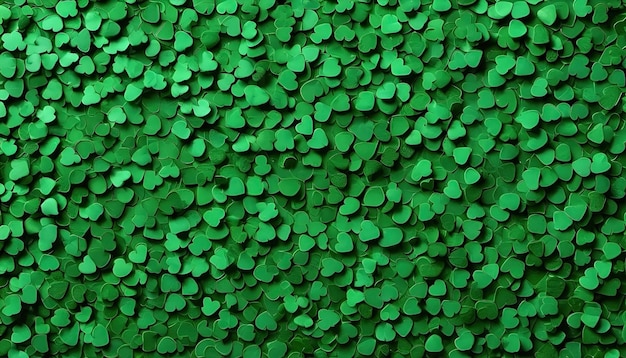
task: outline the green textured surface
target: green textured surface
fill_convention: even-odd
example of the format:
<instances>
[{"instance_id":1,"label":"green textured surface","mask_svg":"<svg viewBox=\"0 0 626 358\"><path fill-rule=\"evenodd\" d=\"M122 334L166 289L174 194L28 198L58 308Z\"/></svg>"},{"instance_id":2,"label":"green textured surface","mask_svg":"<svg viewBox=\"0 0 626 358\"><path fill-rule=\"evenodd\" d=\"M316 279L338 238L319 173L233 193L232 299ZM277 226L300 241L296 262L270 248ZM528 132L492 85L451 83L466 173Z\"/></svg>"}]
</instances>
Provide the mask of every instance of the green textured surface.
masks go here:
<instances>
[{"instance_id":1,"label":"green textured surface","mask_svg":"<svg viewBox=\"0 0 626 358\"><path fill-rule=\"evenodd\" d=\"M0 357L129 357L133 356L230 357L468 357L472 356L626 357L624 262L626 205L624 95L626 87L626 4L616 0L542 0L510 1L464 0L292 1L284 4L271 0L163 0L159 1L17 0L0 4Z\"/></svg>"}]
</instances>

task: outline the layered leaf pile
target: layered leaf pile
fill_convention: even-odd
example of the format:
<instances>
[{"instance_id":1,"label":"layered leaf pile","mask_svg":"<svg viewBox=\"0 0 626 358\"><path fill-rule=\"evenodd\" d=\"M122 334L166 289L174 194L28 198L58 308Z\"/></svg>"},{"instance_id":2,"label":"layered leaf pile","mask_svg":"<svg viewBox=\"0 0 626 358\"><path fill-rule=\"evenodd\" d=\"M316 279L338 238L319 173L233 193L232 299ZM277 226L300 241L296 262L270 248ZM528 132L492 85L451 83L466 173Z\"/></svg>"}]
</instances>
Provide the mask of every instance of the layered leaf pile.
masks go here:
<instances>
[{"instance_id":1,"label":"layered leaf pile","mask_svg":"<svg viewBox=\"0 0 626 358\"><path fill-rule=\"evenodd\" d=\"M626 207L624 96L626 85L626 6L620 0L295 0L286 2L271 0L14 0L0 4L0 355L12 357L46 356L123 357L140 356L229 357L471 357L476 356L625 357L624 294Z\"/></svg>"}]
</instances>

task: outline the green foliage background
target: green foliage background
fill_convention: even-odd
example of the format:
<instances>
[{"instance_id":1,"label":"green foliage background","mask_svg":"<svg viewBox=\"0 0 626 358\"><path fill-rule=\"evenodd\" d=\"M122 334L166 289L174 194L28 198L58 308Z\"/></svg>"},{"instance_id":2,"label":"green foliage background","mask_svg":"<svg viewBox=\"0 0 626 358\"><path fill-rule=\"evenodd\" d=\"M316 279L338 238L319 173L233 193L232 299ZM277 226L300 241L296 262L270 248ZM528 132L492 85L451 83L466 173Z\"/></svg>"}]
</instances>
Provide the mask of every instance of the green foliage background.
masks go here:
<instances>
[{"instance_id":1,"label":"green foliage background","mask_svg":"<svg viewBox=\"0 0 626 358\"><path fill-rule=\"evenodd\" d=\"M0 354L12 357L44 356L319 357L336 356L417 357L464 356L624 357L624 248L626 180L623 175L626 134L623 123L626 52L626 11L623 1L577 0L380 0L376 1L172 0L149 1L21 0L0 4Z\"/></svg>"}]
</instances>

